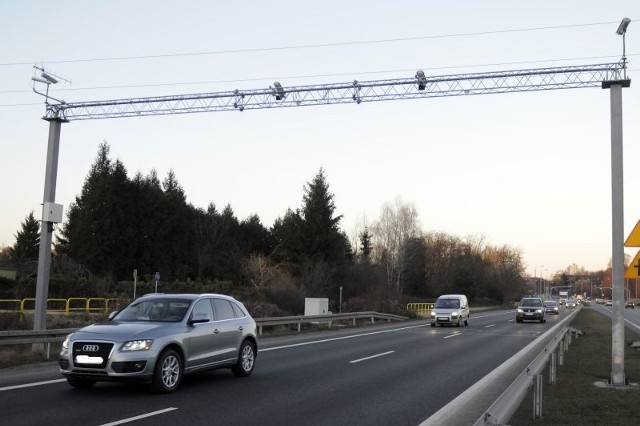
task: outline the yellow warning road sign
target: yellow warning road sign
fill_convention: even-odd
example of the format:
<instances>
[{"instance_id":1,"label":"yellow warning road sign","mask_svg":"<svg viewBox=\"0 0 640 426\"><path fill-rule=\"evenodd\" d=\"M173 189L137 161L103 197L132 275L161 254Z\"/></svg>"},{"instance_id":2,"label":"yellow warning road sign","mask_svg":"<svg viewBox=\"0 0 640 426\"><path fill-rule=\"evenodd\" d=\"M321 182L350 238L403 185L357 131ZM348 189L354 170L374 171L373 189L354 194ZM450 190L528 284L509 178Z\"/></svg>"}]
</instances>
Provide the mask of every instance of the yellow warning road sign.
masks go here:
<instances>
[{"instance_id":1,"label":"yellow warning road sign","mask_svg":"<svg viewBox=\"0 0 640 426\"><path fill-rule=\"evenodd\" d=\"M625 247L640 247L640 221L638 221L631 233L629 235L627 239L624 244Z\"/></svg>"},{"instance_id":2,"label":"yellow warning road sign","mask_svg":"<svg viewBox=\"0 0 640 426\"><path fill-rule=\"evenodd\" d=\"M625 278L639 278L640 264L640 250L636 255L631 263L628 267L625 273Z\"/></svg>"}]
</instances>

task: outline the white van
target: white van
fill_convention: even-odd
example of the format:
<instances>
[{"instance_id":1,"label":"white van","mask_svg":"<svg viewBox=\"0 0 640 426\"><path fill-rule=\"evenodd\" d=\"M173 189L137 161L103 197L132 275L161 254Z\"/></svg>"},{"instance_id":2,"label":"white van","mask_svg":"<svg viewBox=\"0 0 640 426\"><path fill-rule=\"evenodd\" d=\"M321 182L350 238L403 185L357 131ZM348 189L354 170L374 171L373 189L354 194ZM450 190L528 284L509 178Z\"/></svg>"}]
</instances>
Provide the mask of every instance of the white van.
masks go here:
<instances>
[{"instance_id":1,"label":"white van","mask_svg":"<svg viewBox=\"0 0 640 426\"><path fill-rule=\"evenodd\" d=\"M442 325L446 324L459 326L464 322L465 326L468 326L469 316L469 304L465 295L455 294L451 294L447 295L442 295L438 297L431 311L430 318L431 326L434 327L438 324Z\"/></svg>"}]
</instances>

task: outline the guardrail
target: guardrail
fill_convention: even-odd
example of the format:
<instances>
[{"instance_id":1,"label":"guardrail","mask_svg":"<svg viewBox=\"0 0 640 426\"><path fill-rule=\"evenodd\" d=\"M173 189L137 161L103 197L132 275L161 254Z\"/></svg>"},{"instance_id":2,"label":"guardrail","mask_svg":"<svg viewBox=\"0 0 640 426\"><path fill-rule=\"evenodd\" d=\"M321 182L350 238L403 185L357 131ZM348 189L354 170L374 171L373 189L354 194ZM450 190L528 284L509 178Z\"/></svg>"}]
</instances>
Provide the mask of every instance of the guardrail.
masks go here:
<instances>
[{"instance_id":1,"label":"guardrail","mask_svg":"<svg viewBox=\"0 0 640 426\"><path fill-rule=\"evenodd\" d=\"M263 327L283 325L297 325L297 331L300 332L302 324L311 324L326 323L328 328L332 328L332 323L337 322L351 321L354 327L358 319L368 319L373 325L376 320L397 321L402 321L410 319L403 316L366 311L368 312L347 313L326 315L304 316L273 317L259 318L255 319L258 329L258 334L262 335L263 331Z\"/></svg>"},{"instance_id":2,"label":"guardrail","mask_svg":"<svg viewBox=\"0 0 640 426\"><path fill-rule=\"evenodd\" d=\"M534 418L542 418L542 372L550 360L550 383L555 385L557 365L563 365L564 353L568 348L574 333L576 338L583 333L571 327L565 326L542 351L491 406L484 413L473 426L498 425L506 425L521 404L530 387L534 386Z\"/></svg>"},{"instance_id":3,"label":"guardrail","mask_svg":"<svg viewBox=\"0 0 640 426\"><path fill-rule=\"evenodd\" d=\"M303 324L326 324L329 329L334 322L338 322L351 321L355 327L358 319L365 319L374 324L376 320L397 321L403 321L409 319L402 316L367 311L363 312L310 316L267 317L255 319L257 325L259 335L263 334L263 327L286 325L296 325L299 333ZM33 330L22 330L0 331L0 346L34 344L45 344L44 348L47 359L49 358L51 343L64 341L67 335L78 330L78 328L69 328L67 329Z\"/></svg>"},{"instance_id":4,"label":"guardrail","mask_svg":"<svg viewBox=\"0 0 640 426\"><path fill-rule=\"evenodd\" d=\"M116 309L118 299L112 298L83 298L53 299L47 299L47 312L53 312L69 314L73 312L102 313L107 313ZM25 298L23 299L0 299L0 311L13 311L22 313L34 311L36 298Z\"/></svg>"},{"instance_id":5,"label":"guardrail","mask_svg":"<svg viewBox=\"0 0 640 426\"><path fill-rule=\"evenodd\" d=\"M461 424L473 424L473 426L506 425L521 403L530 387L536 386L536 393L540 393L537 401L541 401L541 373L547 363L551 358L550 381L555 382L556 362L559 358L559 364L563 365L563 356L571 340L571 333L578 331L568 326L579 310L578 308L545 333L539 337L457 397L444 407L420 424L420 426L435 426ZM468 405L479 399L483 405L485 400L495 401L487 408L469 409ZM513 382L504 391L504 382L513 377L514 371L522 371ZM480 414L480 418L474 417L474 413ZM540 411L542 404L538 404ZM524 364L524 370L520 370Z\"/></svg>"}]
</instances>

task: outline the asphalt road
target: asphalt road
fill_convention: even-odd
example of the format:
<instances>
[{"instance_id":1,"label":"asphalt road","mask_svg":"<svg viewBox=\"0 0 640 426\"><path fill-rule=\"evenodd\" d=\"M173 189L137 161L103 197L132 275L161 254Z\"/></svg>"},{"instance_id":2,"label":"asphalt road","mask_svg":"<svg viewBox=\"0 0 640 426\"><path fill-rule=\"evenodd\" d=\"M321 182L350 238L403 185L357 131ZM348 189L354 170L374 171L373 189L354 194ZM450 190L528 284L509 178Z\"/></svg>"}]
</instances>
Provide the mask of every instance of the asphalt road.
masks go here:
<instances>
[{"instance_id":1,"label":"asphalt road","mask_svg":"<svg viewBox=\"0 0 640 426\"><path fill-rule=\"evenodd\" d=\"M211 425L418 425L457 396L546 331L565 315L549 316L546 324L534 322L515 323L513 310L472 315L469 327L431 327L423 320L276 338L262 338L255 371L250 378L235 378L228 369L187 376L176 393L166 395L152 394L146 386L105 383L99 383L90 390L78 390L70 387L60 376L54 363L0 370L0 423L14 426L51 424L84 425ZM485 407L478 407L478 417Z\"/></svg>"},{"instance_id":2,"label":"asphalt road","mask_svg":"<svg viewBox=\"0 0 640 426\"><path fill-rule=\"evenodd\" d=\"M634 309L628 308L624 308L625 326L633 330L637 333L640 333L640 307L636 306ZM606 315L610 318L614 317L613 316L613 307L600 304L591 303L590 307Z\"/></svg>"}]
</instances>

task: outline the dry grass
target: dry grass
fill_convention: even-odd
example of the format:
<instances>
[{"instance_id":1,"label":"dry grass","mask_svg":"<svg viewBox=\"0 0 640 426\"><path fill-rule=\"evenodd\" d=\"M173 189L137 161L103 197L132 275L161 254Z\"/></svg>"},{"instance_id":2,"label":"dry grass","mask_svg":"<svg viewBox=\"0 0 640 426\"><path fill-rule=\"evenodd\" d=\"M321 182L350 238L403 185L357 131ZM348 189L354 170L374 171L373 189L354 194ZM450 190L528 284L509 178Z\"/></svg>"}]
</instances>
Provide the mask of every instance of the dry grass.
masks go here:
<instances>
[{"instance_id":1,"label":"dry grass","mask_svg":"<svg viewBox=\"0 0 640 426\"><path fill-rule=\"evenodd\" d=\"M548 381L548 371L544 371L545 377L543 387L542 418L533 420L533 396L531 390L509 423L513 425L581 425L596 424L619 425L640 425L640 386L620 388L603 388L595 386L596 382L608 382L612 368L612 340L611 320L594 310L585 308L579 312L571 326L585 333L577 339L573 339L565 356L564 365L557 368L556 385L551 385ZM626 378L631 382L640 382L640 351L626 346L624 368ZM625 342L629 343L640 340L640 335L625 329Z\"/></svg>"},{"instance_id":2,"label":"dry grass","mask_svg":"<svg viewBox=\"0 0 640 426\"><path fill-rule=\"evenodd\" d=\"M55 360L61 348L61 342L55 342L50 344L49 353L34 353L30 344L0 346L0 368L5 368L13 366ZM76 313L71 315L59 314L51 314L47 315L47 329L56 329L77 328L97 322L105 318L105 315L100 314ZM33 315L14 312L5 312L0 314L0 330L29 330L33 329Z\"/></svg>"}]
</instances>

